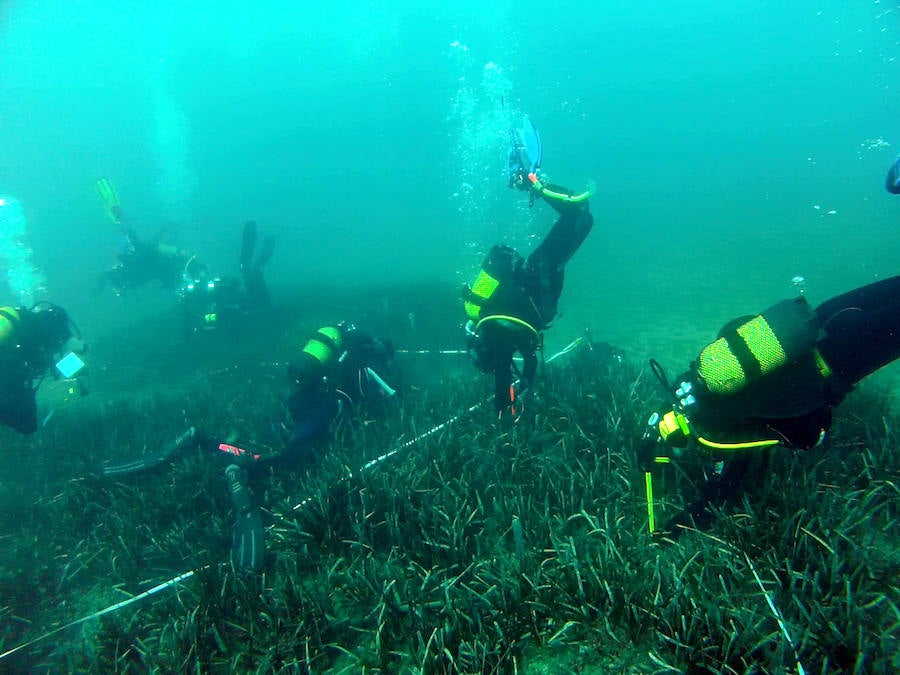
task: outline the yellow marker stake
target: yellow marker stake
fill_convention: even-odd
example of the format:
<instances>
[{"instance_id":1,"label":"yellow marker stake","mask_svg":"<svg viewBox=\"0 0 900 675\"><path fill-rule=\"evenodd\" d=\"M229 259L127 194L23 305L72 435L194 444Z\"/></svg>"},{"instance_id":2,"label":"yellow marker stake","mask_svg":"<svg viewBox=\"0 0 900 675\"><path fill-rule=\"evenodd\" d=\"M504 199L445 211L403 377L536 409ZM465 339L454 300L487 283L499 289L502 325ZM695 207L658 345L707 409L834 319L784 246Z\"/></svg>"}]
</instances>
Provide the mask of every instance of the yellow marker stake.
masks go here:
<instances>
[{"instance_id":1,"label":"yellow marker stake","mask_svg":"<svg viewBox=\"0 0 900 675\"><path fill-rule=\"evenodd\" d=\"M647 505L649 531L652 535L655 531L655 522L653 498L652 479L652 475L649 471L645 473L645 482Z\"/></svg>"}]
</instances>

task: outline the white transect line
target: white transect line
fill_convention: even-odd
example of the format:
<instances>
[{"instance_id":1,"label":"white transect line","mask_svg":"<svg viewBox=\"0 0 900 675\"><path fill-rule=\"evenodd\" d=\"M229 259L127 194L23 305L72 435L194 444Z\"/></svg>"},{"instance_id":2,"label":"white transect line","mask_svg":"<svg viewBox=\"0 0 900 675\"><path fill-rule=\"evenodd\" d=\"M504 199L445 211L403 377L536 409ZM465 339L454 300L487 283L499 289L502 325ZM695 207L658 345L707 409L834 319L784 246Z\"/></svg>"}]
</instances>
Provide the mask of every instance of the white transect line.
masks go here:
<instances>
[{"instance_id":1,"label":"white transect line","mask_svg":"<svg viewBox=\"0 0 900 675\"><path fill-rule=\"evenodd\" d=\"M98 611L60 626L0 654L0 660L19 651L42 641L67 629L121 609L154 595L166 589L174 587L195 575L196 571L201 571L213 566L208 564L198 569L181 573L174 577L136 595L126 600L116 603ZM456 422L494 398L491 396L469 407L427 431L404 443L394 449L367 462L356 473L362 473L371 469L382 462ZM548 363L563 355L568 354L582 342L582 338L578 338L554 355L545 360ZM312 501L314 497L308 497L292 507L292 511L297 511ZM350 472L337 483L340 484L353 477L354 473Z\"/></svg>"}]
</instances>

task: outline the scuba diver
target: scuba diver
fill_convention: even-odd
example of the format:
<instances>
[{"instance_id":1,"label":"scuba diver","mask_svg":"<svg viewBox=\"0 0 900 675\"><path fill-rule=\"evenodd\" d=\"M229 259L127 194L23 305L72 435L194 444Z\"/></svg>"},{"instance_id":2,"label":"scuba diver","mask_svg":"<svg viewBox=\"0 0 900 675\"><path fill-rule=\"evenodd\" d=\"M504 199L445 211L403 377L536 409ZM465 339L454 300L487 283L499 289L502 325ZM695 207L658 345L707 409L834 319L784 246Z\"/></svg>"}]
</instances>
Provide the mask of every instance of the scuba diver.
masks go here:
<instances>
[{"instance_id":1,"label":"scuba diver","mask_svg":"<svg viewBox=\"0 0 900 675\"><path fill-rule=\"evenodd\" d=\"M540 245L525 259L511 247L497 243L489 252L472 286L463 288L464 307L469 319L466 327L469 355L479 369L494 376L494 408L500 418L517 416L517 396L532 385L537 369L537 352L542 346L542 331L549 327L557 314L557 304L562 291L565 266L593 227L593 218L589 210L589 200L593 190L577 194L565 188L548 183L541 172L542 148L539 134L526 115L520 128L511 129L511 147L508 164L509 186L529 193L532 205L537 198L545 200L560 216ZM517 352L523 359L522 370L516 367L514 357Z\"/></svg>"},{"instance_id":2,"label":"scuba diver","mask_svg":"<svg viewBox=\"0 0 900 675\"><path fill-rule=\"evenodd\" d=\"M26 435L34 434L38 426L36 400L36 392L51 367L55 377L73 378L85 365L77 355L86 352L86 345L80 341L80 334L65 311L59 306L41 301L31 308L0 306L0 423ZM68 346L73 350L57 361L58 357L65 353ZM86 389L82 388L80 393L87 394Z\"/></svg>"},{"instance_id":3,"label":"scuba diver","mask_svg":"<svg viewBox=\"0 0 900 675\"><path fill-rule=\"evenodd\" d=\"M232 541L232 561L238 569L259 570L264 562L264 530L259 506L254 503L248 483L249 476L269 467L287 468L309 466L317 452L316 442L327 437L334 425L344 420L364 420L371 417L383 418L398 399L399 375L393 358L394 350L391 341L373 337L357 329L352 323L342 323L321 328L309 338L297 360L288 365L288 375L295 388L285 404L285 420L277 424L283 443L283 449L275 452L238 445L203 432L192 426L158 451L119 465L103 465L103 476L116 477L141 472L163 465L188 448L198 448L228 462L225 472L229 492L237 514Z\"/></svg>"},{"instance_id":4,"label":"scuba diver","mask_svg":"<svg viewBox=\"0 0 900 675\"><path fill-rule=\"evenodd\" d=\"M264 239L256 256L257 226L256 221L246 221L243 227L240 260L241 277L212 277L204 264L191 257L183 266L183 282L178 292L179 304L182 309L186 334L215 328L223 322L227 323L250 309L268 307L272 302L264 277L264 271L274 251L274 239L270 236Z\"/></svg>"},{"instance_id":5,"label":"scuba diver","mask_svg":"<svg viewBox=\"0 0 900 675\"><path fill-rule=\"evenodd\" d=\"M683 454L690 447L708 452L713 463L711 477L700 487L699 496L662 528L675 538L690 524L701 526L712 518L708 507L734 498L760 451L778 445L795 449L809 449L822 443L832 423L832 411L860 380L900 357L900 275L841 294L812 309L803 295L777 303L758 315L737 318L722 328L716 340L706 346L673 388L669 385L659 364L651 360L651 367L669 393L673 408L664 414L652 413L637 459L647 478L649 511L653 530L651 468Z\"/></svg>"},{"instance_id":6,"label":"scuba diver","mask_svg":"<svg viewBox=\"0 0 900 675\"><path fill-rule=\"evenodd\" d=\"M107 178L97 180L96 186L108 216L122 230L123 240L116 264L104 271L94 289L94 293L99 294L108 284L118 296L146 285L155 282L164 290L176 290L182 278L182 273L189 258L186 252L174 246L158 241L147 241L140 238L131 226L125 222L118 195L112 183Z\"/></svg>"},{"instance_id":7,"label":"scuba diver","mask_svg":"<svg viewBox=\"0 0 900 675\"><path fill-rule=\"evenodd\" d=\"M319 328L308 340L297 360L288 365L288 374L295 387L286 404L288 423L284 425L286 440L286 454L293 461L308 461L313 450L313 441L323 436L333 422L349 412L350 419L383 418L396 401L399 384L399 373L394 360L394 348L390 340L374 337L360 330L353 323L341 322L334 326Z\"/></svg>"},{"instance_id":8,"label":"scuba diver","mask_svg":"<svg viewBox=\"0 0 900 675\"><path fill-rule=\"evenodd\" d=\"M891 166L886 176L885 185L887 191L892 194L896 195L900 194L900 157L898 157Z\"/></svg>"}]
</instances>

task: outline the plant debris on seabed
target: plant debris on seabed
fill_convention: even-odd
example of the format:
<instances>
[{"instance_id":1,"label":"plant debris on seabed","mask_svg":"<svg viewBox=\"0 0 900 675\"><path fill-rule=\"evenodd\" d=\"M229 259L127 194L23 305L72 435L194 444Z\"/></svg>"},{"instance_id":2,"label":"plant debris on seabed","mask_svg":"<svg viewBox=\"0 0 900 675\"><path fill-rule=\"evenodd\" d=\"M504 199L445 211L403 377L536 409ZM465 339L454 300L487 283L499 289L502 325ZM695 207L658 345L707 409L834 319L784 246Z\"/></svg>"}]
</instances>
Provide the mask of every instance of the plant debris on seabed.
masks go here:
<instances>
[{"instance_id":1,"label":"plant debris on seabed","mask_svg":"<svg viewBox=\"0 0 900 675\"><path fill-rule=\"evenodd\" d=\"M710 528L667 544L648 535L643 480L633 457L647 414L659 404L646 373L629 363L597 364L586 350L549 364L516 426L499 428L486 405L412 444L403 445L484 398L491 387L464 360L409 389L401 408L387 423L344 425L324 447L316 465L257 477L250 482L267 522L267 565L260 576L238 574L227 564L232 518L220 462L191 451L156 473L109 481L90 475L100 462L162 444L185 426L184 396L107 404L77 418L64 414L33 441L9 440L2 489L4 524L0 569L2 652L192 569L196 576L156 596L64 631L4 659L3 668L92 672L229 670L268 672L774 672L887 672L900 670L898 506L900 502L900 455L886 395L865 385L840 408L829 445L801 455L778 450L738 504L723 508ZM268 383L252 391L244 374L198 383L190 394L192 421L208 429L237 429L246 435L276 413L280 392ZM693 469L688 462L658 478L659 509L671 516L692 494ZM397 447L402 450L360 472L360 466ZM768 603L779 610L792 647Z\"/></svg>"}]
</instances>

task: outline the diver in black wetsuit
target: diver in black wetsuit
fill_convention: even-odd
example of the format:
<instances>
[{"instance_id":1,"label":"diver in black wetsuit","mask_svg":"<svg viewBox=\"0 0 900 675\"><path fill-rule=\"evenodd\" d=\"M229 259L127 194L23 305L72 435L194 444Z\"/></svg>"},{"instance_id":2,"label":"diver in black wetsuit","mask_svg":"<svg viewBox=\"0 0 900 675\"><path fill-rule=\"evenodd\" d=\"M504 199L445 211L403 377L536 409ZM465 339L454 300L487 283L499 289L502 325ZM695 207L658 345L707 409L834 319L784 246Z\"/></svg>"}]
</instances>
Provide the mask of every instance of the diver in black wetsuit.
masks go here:
<instances>
[{"instance_id":1,"label":"diver in black wetsuit","mask_svg":"<svg viewBox=\"0 0 900 675\"><path fill-rule=\"evenodd\" d=\"M183 284L179 291L179 300L183 313L185 329L188 334L202 330L214 329L224 323L233 325L245 311L269 306L272 300L264 277L264 270L274 251L274 239L266 236L256 256L257 224L253 221L248 221L243 225L240 261L241 277L214 277L210 275L206 265L191 258L184 266Z\"/></svg>"},{"instance_id":2,"label":"diver in black wetsuit","mask_svg":"<svg viewBox=\"0 0 900 675\"><path fill-rule=\"evenodd\" d=\"M804 297L782 301L758 315L736 319L721 329L718 339L706 346L688 372L677 379L673 409L661 416L654 412L638 459L642 469L649 472L659 457L666 457L673 449L676 456L692 443L724 461L701 488L699 497L665 525L664 530L677 537L685 526L704 523L712 517L707 507L734 498L760 451L777 445L806 450L822 442L831 426L833 410L860 380L900 357L900 275L844 293L811 309Z\"/></svg>"},{"instance_id":3,"label":"diver in black wetsuit","mask_svg":"<svg viewBox=\"0 0 900 675\"><path fill-rule=\"evenodd\" d=\"M529 192L532 200L543 199L559 214L559 218L540 245L525 259L509 246L496 244L488 254L474 283L463 291L464 306L469 319L467 326L469 352L477 368L494 375L494 407L501 417L508 413L515 417L517 392L513 386L514 376L519 378L519 394L532 385L537 369L537 350L542 346L542 333L556 317L558 301L562 291L565 266L583 242L594 225L589 208L590 191L579 194L546 182L538 174L541 157L540 139L526 116L522 131L514 130L509 170L510 186ZM523 369L518 373L513 358L517 352L523 357Z\"/></svg>"},{"instance_id":4,"label":"diver in black wetsuit","mask_svg":"<svg viewBox=\"0 0 900 675\"><path fill-rule=\"evenodd\" d=\"M121 230L123 242L115 264L103 272L94 288L94 295L98 294L109 285L118 296L155 282L163 290L174 290L178 288L185 266L189 259L189 254L175 246L158 240L146 240L140 237L131 225L127 222L114 186L108 179L99 179L96 186L108 216Z\"/></svg>"},{"instance_id":5,"label":"diver in black wetsuit","mask_svg":"<svg viewBox=\"0 0 900 675\"><path fill-rule=\"evenodd\" d=\"M33 434L38 428L36 392L44 377L53 367L56 358L62 354L70 343L79 342L73 347L82 354L87 346L74 339L77 332L68 315L61 307L42 301L31 308L5 306L0 308L0 423L24 434Z\"/></svg>"}]
</instances>

